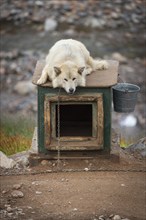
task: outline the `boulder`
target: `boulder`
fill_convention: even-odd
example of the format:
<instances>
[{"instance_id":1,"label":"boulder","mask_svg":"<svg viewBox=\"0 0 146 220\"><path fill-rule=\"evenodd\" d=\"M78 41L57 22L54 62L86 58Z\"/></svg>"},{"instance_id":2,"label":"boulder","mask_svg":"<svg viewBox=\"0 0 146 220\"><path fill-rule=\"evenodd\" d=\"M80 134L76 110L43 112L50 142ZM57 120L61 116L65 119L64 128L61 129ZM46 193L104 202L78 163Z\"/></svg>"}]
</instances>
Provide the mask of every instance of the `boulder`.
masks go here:
<instances>
[{"instance_id":1,"label":"boulder","mask_svg":"<svg viewBox=\"0 0 146 220\"><path fill-rule=\"evenodd\" d=\"M29 151L22 151L24 152L20 152L13 155L11 155L11 157L16 163L22 167L24 167L24 168L28 166L29 164L29 159L28 161L29 155Z\"/></svg>"},{"instance_id":2,"label":"boulder","mask_svg":"<svg viewBox=\"0 0 146 220\"><path fill-rule=\"evenodd\" d=\"M8 169L13 168L16 164L16 162L12 159L7 157L4 153L0 151L0 167Z\"/></svg>"},{"instance_id":3,"label":"boulder","mask_svg":"<svg viewBox=\"0 0 146 220\"><path fill-rule=\"evenodd\" d=\"M31 93L35 91L35 86L30 82L32 81L21 81L17 83L14 87L14 91L18 93L20 95L26 95Z\"/></svg>"},{"instance_id":4,"label":"boulder","mask_svg":"<svg viewBox=\"0 0 146 220\"><path fill-rule=\"evenodd\" d=\"M146 157L146 137L142 138L141 139L137 141L138 142L131 145L127 148L126 147L126 151L133 153L134 155L138 154L142 157Z\"/></svg>"},{"instance_id":5,"label":"boulder","mask_svg":"<svg viewBox=\"0 0 146 220\"><path fill-rule=\"evenodd\" d=\"M127 58L121 54L117 52L114 52L112 55L112 59L119 61L119 62L124 64L128 62Z\"/></svg>"}]
</instances>

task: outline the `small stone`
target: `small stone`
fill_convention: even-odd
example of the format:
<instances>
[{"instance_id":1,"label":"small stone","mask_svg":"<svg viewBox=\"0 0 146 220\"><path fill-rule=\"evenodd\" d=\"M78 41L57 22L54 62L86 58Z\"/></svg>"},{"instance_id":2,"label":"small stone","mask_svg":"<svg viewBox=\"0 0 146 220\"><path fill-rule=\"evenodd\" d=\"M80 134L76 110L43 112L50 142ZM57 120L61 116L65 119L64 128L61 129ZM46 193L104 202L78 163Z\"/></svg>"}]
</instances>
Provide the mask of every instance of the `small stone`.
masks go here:
<instances>
[{"instance_id":1,"label":"small stone","mask_svg":"<svg viewBox=\"0 0 146 220\"><path fill-rule=\"evenodd\" d=\"M103 214L102 216L101 214L101 217L100 215L98 219L100 220L104 220L105 219Z\"/></svg>"},{"instance_id":2,"label":"small stone","mask_svg":"<svg viewBox=\"0 0 146 220\"><path fill-rule=\"evenodd\" d=\"M84 171L89 171L89 168L84 168Z\"/></svg>"},{"instance_id":3,"label":"small stone","mask_svg":"<svg viewBox=\"0 0 146 220\"><path fill-rule=\"evenodd\" d=\"M20 215L25 215L25 213L21 212Z\"/></svg>"},{"instance_id":4,"label":"small stone","mask_svg":"<svg viewBox=\"0 0 146 220\"><path fill-rule=\"evenodd\" d=\"M113 218L113 220L121 220L121 217L119 215L115 215Z\"/></svg>"},{"instance_id":5,"label":"small stone","mask_svg":"<svg viewBox=\"0 0 146 220\"><path fill-rule=\"evenodd\" d=\"M12 206L10 204L6 204L4 205L6 208Z\"/></svg>"},{"instance_id":6,"label":"small stone","mask_svg":"<svg viewBox=\"0 0 146 220\"><path fill-rule=\"evenodd\" d=\"M6 194L7 192L8 191L4 190L3 189L2 194Z\"/></svg>"},{"instance_id":7,"label":"small stone","mask_svg":"<svg viewBox=\"0 0 146 220\"><path fill-rule=\"evenodd\" d=\"M75 208L74 207L73 211L77 211L79 209Z\"/></svg>"},{"instance_id":8,"label":"small stone","mask_svg":"<svg viewBox=\"0 0 146 220\"><path fill-rule=\"evenodd\" d=\"M49 173L51 173L53 171L51 170L45 170Z\"/></svg>"},{"instance_id":9,"label":"small stone","mask_svg":"<svg viewBox=\"0 0 146 220\"><path fill-rule=\"evenodd\" d=\"M13 192L12 190L12 194L11 192L12 197L16 198L20 198L24 197L24 195L22 191L18 190L14 190Z\"/></svg>"},{"instance_id":10,"label":"small stone","mask_svg":"<svg viewBox=\"0 0 146 220\"><path fill-rule=\"evenodd\" d=\"M35 185L38 186L39 184L39 183L35 181L31 183L33 184L31 185Z\"/></svg>"},{"instance_id":11,"label":"small stone","mask_svg":"<svg viewBox=\"0 0 146 220\"><path fill-rule=\"evenodd\" d=\"M112 58L124 64L127 63L127 58L121 54L117 52L116 52L112 54Z\"/></svg>"},{"instance_id":12,"label":"small stone","mask_svg":"<svg viewBox=\"0 0 146 220\"><path fill-rule=\"evenodd\" d=\"M64 35L71 36L75 35L75 31L73 29L69 29L65 31L64 34Z\"/></svg>"},{"instance_id":13,"label":"small stone","mask_svg":"<svg viewBox=\"0 0 146 220\"><path fill-rule=\"evenodd\" d=\"M131 220L127 218L126 218L122 218L122 220Z\"/></svg>"},{"instance_id":14,"label":"small stone","mask_svg":"<svg viewBox=\"0 0 146 220\"><path fill-rule=\"evenodd\" d=\"M105 24L105 20L101 19L93 18L88 18L85 23L85 24L87 27L96 28L102 28Z\"/></svg>"},{"instance_id":15,"label":"small stone","mask_svg":"<svg viewBox=\"0 0 146 220\"><path fill-rule=\"evenodd\" d=\"M36 3L35 4L40 7L42 7L44 4L42 1L38 0L34 2Z\"/></svg>"},{"instance_id":16,"label":"small stone","mask_svg":"<svg viewBox=\"0 0 146 220\"><path fill-rule=\"evenodd\" d=\"M46 166L44 165L49 165L49 161L45 160L42 160L41 163L41 165Z\"/></svg>"},{"instance_id":17,"label":"small stone","mask_svg":"<svg viewBox=\"0 0 146 220\"><path fill-rule=\"evenodd\" d=\"M17 190L21 188L22 184L14 184L13 187L13 189Z\"/></svg>"},{"instance_id":18,"label":"small stone","mask_svg":"<svg viewBox=\"0 0 146 220\"><path fill-rule=\"evenodd\" d=\"M36 191L37 196L38 195L42 194L42 192L38 191Z\"/></svg>"},{"instance_id":19,"label":"small stone","mask_svg":"<svg viewBox=\"0 0 146 220\"><path fill-rule=\"evenodd\" d=\"M114 216L114 214L112 214L108 217L111 218L115 217Z\"/></svg>"},{"instance_id":20,"label":"small stone","mask_svg":"<svg viewBox=\"0 0 146 220\"><path fill-rule=\"evenodd\" d=\"M113 12L112 11L111 16L112 18L117 19L119 18L119 13Z\"/></svg>"},{"instance_id":21,"label":"small stone","mask_svg":"<svg viewBox=\"0 0 146 220\"><path fill-rule=\"evenodd\" d=\"M32 207L31 206L27 206L28 209L32 209Z\"/></svg>"},{"instance_id":22,"label":"small stone","mask_svg":"<svg viewBox=\"0 0 146 220\"><path fill-rule=\"evenodd\" d=\"M121 186L125 186L125 184L121 184Z\"/></svg>"},{"instance_id":23,"label":"small stone","mask_svg":"<svg viewBox=\"0 0 146 220\"><path fill-rule=\"evenodd\" d=\"M54 31L57 27L58 23L57 25L57 21L51 18L47 18L45 21L44 28L45 32L50 32Z\"/></svg>"},{"instance_id":24,"label":"small stone","mask_svg":"<svg viewBox=\"0 0 146 220\"><path fill-rule=\"evenodd\" d=\"M7 216L10 217L14 214L12 213L7 213Z\"/></svg>"},{"instance_id":25,"label":"small stone","mask_svg":"<svg viewBox=\"0 0 146 220\"><path fill-rule=\"evenodd\" d=\"M13 209L9 206L7 208L7 212L12 212Z\"/></svg>"}]
</instances>

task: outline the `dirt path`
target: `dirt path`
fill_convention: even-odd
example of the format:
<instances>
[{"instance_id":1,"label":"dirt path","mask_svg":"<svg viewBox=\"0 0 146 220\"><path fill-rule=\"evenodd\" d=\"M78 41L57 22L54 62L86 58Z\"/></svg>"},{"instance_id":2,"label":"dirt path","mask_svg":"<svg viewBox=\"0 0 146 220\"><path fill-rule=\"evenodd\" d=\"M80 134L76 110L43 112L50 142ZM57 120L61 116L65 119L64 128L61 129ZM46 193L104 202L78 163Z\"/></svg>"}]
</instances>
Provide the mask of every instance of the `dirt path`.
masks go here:
<instances>
[{"instance_id":1,"label":"dirt path","mask_svg":"<svg viewBox=\"0 0 146 220\"><path fill-rule=\"evenodd\" d=\"M46 219L48 220L53 219L83 220L98 219L98 216L105 214L109 215L112 214L118 214L122 217L126 217L132 220L144 220L146 216L144 205L145 203L145 173L141 172L76 172L72 173L53 173L38 175L3 176L0 177L1 185L1 207L4 211L6 208L5 204L10 204L12 210L11 218L2 218L5 219L35 219L42 220ZM14 184L22 184L20 189L24 194L24 198L12 198L11 194ZM21 211L16 213L16 209Z\"/></svg>"}]
</instances>

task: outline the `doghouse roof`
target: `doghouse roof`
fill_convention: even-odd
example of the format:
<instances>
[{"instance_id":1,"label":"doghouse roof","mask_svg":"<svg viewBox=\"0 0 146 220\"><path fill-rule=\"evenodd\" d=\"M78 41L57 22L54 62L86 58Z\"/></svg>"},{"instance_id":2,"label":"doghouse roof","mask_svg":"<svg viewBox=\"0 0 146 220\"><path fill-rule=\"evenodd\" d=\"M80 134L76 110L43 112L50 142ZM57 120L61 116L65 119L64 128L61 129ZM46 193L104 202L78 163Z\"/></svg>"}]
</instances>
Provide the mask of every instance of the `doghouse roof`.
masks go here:
<instances>
[{"instance_id":1,"label":"doghouse roof","mask_svg":"<svg viewBox=\"0 0 146 220\"><path fill-rule=\"evenodd\" d=\"M118 73L118 69L119 63L118 61L111 60L107 60L107 61L109 64L109 68L106 70L98 70L89 75L87 75L86 79L86 87L109 87L114 85L117 84ZM32 81L33 84L37 85L37 82L41 75L43 69L45 65L45 61L43 60L38 60L36 66L34 73ZM52 87L52 85L50 81L48 81L44 84L40 86L44 87Z\"/></svg>"}]
</instances>

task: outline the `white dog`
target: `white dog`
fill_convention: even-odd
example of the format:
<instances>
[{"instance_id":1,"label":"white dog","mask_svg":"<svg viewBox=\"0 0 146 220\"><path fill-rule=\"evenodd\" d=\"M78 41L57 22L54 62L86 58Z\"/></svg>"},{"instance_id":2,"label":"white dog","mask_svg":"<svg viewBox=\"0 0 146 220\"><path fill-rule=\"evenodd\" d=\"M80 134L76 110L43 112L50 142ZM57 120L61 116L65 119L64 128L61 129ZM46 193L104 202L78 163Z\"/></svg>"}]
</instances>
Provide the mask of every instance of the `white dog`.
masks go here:
<instances>
[{"instance_id":1,"label":"white dog","mask_svg":"<svg viewBox=\"0 0 146 220\"><path fill-rule=\"evenodd\" d=\"M67 93L72 94L75 92L77 86L85 86L86 84L86 75L91 73L92 71L106 69L108 68L108 63L104 60L95 60L91 57L89 52L84 45L80 42L75 40L69 39L65 40L61 40L56 43L55 44L50 50L49 53L46 58L46 63L41 76L37 83L39 85L43 84L47 81L48 77L52 82L53 88L60 87L64 88L65 89Z\"/></svg>"}]
</instances>

